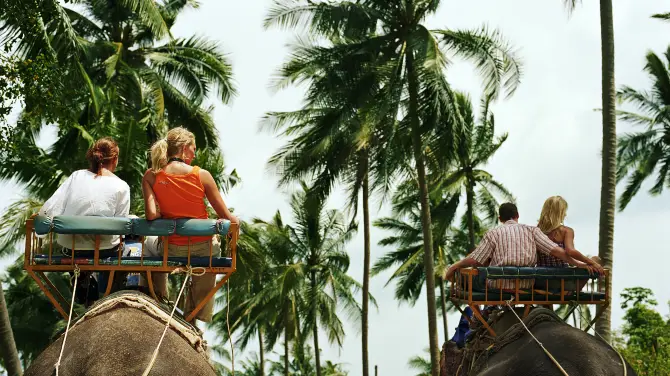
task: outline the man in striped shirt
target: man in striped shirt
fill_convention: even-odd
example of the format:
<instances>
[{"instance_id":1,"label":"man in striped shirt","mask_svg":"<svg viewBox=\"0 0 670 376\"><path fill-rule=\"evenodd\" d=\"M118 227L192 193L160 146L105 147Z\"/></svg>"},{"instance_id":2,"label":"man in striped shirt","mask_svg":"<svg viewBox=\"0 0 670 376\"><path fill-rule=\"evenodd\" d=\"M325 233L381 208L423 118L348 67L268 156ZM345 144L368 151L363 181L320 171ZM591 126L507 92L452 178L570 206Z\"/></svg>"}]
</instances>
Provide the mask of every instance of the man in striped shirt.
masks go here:
<instances>
[{"instance_id":1,"label":"man in striped shirt","mask_svg":"<svg viewBox=\"0 0 670 376\"><path fill-rule=\"evenodd\" d=\"M537 227L518 223L519 214L515 205L511 203L503 203L499 209L499 219L504 225L488 231L476 249L466 258L452 265L446 273L445 278L449 281L457 269L462 268L480 266L536 266L538 252L556 257L572 265L582 268L588 269L591 274L597 270L591 265L580 262L567 255L566 251L553 242ZM502 288L507 289L514 288L514 280L505 280ZM522 280L520 288L528 288L532 286L533 280Z\"/></svg>"}]
</instances>

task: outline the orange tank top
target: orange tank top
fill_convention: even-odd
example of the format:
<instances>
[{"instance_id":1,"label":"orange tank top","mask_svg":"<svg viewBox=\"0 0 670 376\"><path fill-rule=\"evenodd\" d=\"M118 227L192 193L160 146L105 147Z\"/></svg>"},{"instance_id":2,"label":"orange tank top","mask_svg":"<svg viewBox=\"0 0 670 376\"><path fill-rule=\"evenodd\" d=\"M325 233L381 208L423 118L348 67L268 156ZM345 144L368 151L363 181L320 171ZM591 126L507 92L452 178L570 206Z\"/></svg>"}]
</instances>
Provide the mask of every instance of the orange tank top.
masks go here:
<instances>
[{"instance_id":1,"label":"orange tank top","mask_svg":"<svg viewBox=\"0 0 670 376\"><path fill-rule=\"evenodd\" d=\"M191 172L185 175L169 174L161 170L155 174L155 180L153 188L162 218L170 219L187 218L207 219L208 217L204 200L205 198L205 190L199 175L200 167L194 166ZM178 235L170 235L168 242L169 244L178 245L189 245L189 237ZM190 236L190 244L200 243L211 240L211 236Z\"/></svg>"}]
</instances>

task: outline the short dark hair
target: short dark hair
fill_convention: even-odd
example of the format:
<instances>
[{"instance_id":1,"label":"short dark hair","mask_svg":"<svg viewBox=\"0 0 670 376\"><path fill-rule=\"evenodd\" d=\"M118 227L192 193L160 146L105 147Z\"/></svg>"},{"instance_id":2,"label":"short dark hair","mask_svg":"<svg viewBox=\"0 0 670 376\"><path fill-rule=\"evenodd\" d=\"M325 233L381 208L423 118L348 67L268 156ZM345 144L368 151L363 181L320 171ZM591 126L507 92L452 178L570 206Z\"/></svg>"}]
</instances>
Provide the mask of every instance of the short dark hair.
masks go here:
<instances>
[{"instance_id":1,"label":"short dark hair","mask_svg":"<svg viewBox=\"0 0 670 376\"><path fill-rule=\"evenodd\" d=\"M507 202L509 203L503 203L499 208L499 214L500 220L505 221L507 221L512 219L518 216L518 210L515 204L511 203Z\"/></svg>"}]
</instances>

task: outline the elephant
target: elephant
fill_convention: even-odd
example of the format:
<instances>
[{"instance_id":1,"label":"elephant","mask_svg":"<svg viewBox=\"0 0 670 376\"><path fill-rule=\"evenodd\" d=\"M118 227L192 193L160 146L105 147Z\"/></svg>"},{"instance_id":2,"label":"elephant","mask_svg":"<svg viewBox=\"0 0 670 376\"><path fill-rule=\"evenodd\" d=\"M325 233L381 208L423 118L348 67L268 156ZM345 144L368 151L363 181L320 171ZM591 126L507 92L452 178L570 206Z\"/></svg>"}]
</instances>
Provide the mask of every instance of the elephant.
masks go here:
<instances>
[{"instance_id":1,"label":"elephant","mask_svg":"<svg viewBox=\"0 0 670 376\"><path fill-rule=\"evenodd\" d=\"M497 335L495 339L486 341L486 329L478 328L463 350L458 349L454 342L450 341L444 344L441 355L441 376L502 376L507 375L530 376L538 375L547 376L561 376L565 375L544 351L512 313L508 310L500 315L500 325L494 326ZM528 329L556 360L569 376L617 376L621 375L636 376L634 370L615 350L604 341L565 323L551 310L544 308L534 308L523 321Z\"/></svg>"},{"instance_id":2,"label":"elephant","mask_svg":"<svg viewBox=\"0 0 670 376\"><path fill-rule=\"evenodd\" d=\"M70 326L59 370L59 376L101 376L142 375L150 362L169 318L169 312L147 296L133 291L121 291L99 301ZM158 354L149 374L153 376L167 376L187 374L191 376L216 376L216 372L209 360L201 332L180 318L174 317L170 328L167 332L160 346ZM55 376L55 365L58 360L64 336L63 333L33 361L25 372L24 376Z\"/></svg>"}]
</instances>

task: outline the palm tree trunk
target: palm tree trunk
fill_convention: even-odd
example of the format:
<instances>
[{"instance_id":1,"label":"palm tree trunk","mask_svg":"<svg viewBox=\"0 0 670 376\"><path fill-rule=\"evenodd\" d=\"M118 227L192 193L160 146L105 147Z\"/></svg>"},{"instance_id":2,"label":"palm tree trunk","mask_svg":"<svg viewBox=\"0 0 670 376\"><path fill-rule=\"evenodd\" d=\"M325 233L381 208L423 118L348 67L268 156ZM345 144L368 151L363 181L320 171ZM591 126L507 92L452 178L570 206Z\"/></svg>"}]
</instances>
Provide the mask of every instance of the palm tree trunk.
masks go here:
<instances>
[{"instance_id":1,"label":"palm tree trunk","mask_svg":"<svg viewBox=\"0 0 670 376\"><path fill-rule=\"evenodd\" d=\"M426 280L427 309L429 328L429 347L431 358L431 376L439 376L439 350L437 338L437 326L435 292L435 283L431 221L425 166L420 130L420 121L418 117L418 78L414 68L413 52L411 50L406 53L406 65L409 87L409 113L411 125L413 152L416 165L419 189L421 210L421 218L424 242L424 268ZM408 2L408 8L413 8L412 3Z\"/></svg>"},{"instance_id":2,"label":"palm tree trunk","mask_svg":"<svg viewBox=\"0 0 670 376\"><path fill-rule=\"evenodd\" d=\"M362 295L362 356L363 376L369 376L368 351L368 326L369 304L369 290L371 247L370 246L370 225L369 202L369 190L368 153L366 148L363 155L364 173L362 185L363 205L364 239L364 266Z\"/></svg>"},{"instance_id":3,"label":"palm tree trunk","mask_svg":"<svg viewBox=\"0 0 670 376\"><path fill-rule=\"evenodd\" d=\"M318 340L318 316L317 305L315 301L311 302L312 306L312 313L314 321L313 330L313 337L315 357L316 367L316 376L321 376L321 366L319 349ZM311 286L313 291L316 291L316 275L314 269L310 272L311 274Z\"/></svg>"},{"instance_id":4,"label":"palm tree trunk","mask_svg":"<svg viewBox=\"0 0 670 376\"><path fill-rule=\"evenodd\" d=\"M265 376L264 361L264 346L262 328L259 327L258 331L259 343L259 347L260 367L260 376Z\"/></svg>"},{"instance_id":5,"label":"palm tree trunk","mask_svg":"<svg viewBox=\"0 0 670 376\"><path fill-rule=\"evenodd\" d=\"M284 355L285 355L284 362L284 376L289 376L289 342L288 325L286 325L285 328Z\"/></svg>"},{"instance_id":6,"label":"palm tree trunk","mask_svg":"<svg viewBox=\"0 0 670 376\"><path fill-rule=\"evenodd\" d=\"M600 0L601 35L602 73L602 117L603 125L602 164L600 213L599 224L599 256L603 262L603 266L609 269L609 276L606 288L610 298L612 291L612 279L614 223L616 197L615 193L616 181L616 161L615 157L617 140L616 135L615 90L615 62L612 0ZM609 342L611 338L611 307L608 306L603 313L596 325L596 329L605 340Z\"/></svg>"},{"instance_id":7,"label":"palm tree trunk","mask_svg":"<svg viewBox=\"0 0 670 376\"><path fill-rule=\"evenodd\" d=\"M446 305L446 298L445 294L446 292L445 283L444 279L440 278L440 285L439 283L441 297L441 301L442 317L444 330L445 342L449 339L448 332L447 312Z\"/></svg>"},{"instance_id":8,"label":"palm tree trunk","mask_svg":"<svg viewBox=\"0 0 670 376\"><path fill-rule=\"evenodd\" d=\"M22 376L22 369L15 343L8 312L8 308L5 300L3 288L0 285L0 350L8 376Z\"/></svg>"},{"instance_id":9,"label":"palm tree trunk","mask_svg":"<svg viewBox=\"0 0 670 376\"><path fill-rule=\"evenodd\" d=\"M474 188L471 175L469 172L466 178L466 189L467 211L468 230L469 236L469 242L470 247L469 252L472 252L475 248L475 240L474 217L474 203L473 205L474 197Z\"/></svg>"}]
</instances>

